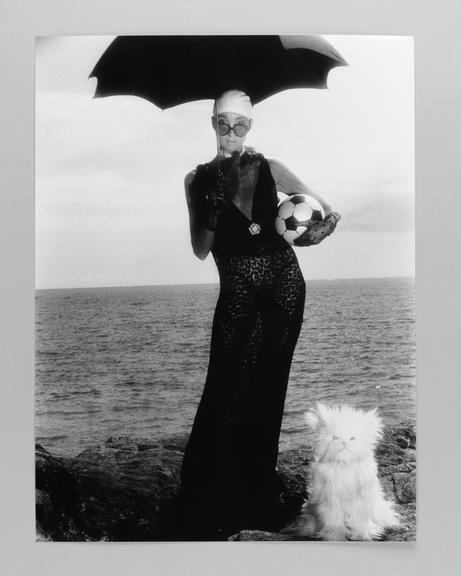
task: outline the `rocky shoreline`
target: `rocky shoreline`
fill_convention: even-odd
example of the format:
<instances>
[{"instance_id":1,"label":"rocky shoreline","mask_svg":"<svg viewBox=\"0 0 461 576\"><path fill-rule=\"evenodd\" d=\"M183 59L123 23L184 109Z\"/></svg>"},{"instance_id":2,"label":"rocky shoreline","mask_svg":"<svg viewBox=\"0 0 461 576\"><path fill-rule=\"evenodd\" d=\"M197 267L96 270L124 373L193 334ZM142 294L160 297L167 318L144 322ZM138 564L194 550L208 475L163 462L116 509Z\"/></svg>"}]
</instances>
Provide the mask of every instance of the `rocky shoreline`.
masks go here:
<instances>
[{"instance_id":1,"label":"rocky shoreline","mask_svg":"<svg viewBox=\"0 0 461 576\"><path fill-rule=\"evenodd\" d=\"M105 443L85 450L73 459L54 456L40 445L36 445L36 504L37 540L48 541L160 541L181 539L176 532L176 501L179 488L179 474L187 437L179 436L156 441L122 436L109 438ZM416 439L414 426L402 425L388 430L376 450L380 478L386 494L396 502L396 507L402 518L402 527L387 531L383 539L389 541L414 541L416 537ZM279 530L295 517L308 494L311 446L304 446L298 449L280 452L278 468L284 486L280 504L271 520L271 531L261 529L255 530L250 527L223 539L243 541L287 540L293 538L275 531L273 525Z\"/></svg>"}]
</instances>

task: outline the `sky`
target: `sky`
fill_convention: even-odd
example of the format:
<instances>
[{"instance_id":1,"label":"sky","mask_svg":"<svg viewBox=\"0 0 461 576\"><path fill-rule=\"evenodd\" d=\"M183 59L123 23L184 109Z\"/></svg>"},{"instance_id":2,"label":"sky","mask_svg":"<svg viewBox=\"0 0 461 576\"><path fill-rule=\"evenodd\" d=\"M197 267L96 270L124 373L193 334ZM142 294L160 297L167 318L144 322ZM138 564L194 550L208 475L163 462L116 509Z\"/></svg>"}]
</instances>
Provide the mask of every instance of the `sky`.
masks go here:
<instances>
[{"instance_id":1,"label":"sky","mask_svg":"<svg viewBox=\"0 0 461 576\"><path fill-rule=\"evenodd\" d=\"M36 45L36 288L56 288L196 283L219 282L212 255L203 262L194 256L191 247L183 181L187 172L216 155L216 140L210 124L212 101L193 102L163 111L142 98L123 96L93 99L97 79L87 77L113 37L107 36L58 36L38 38ZM414 220L415 198L414 167L414 79L412 38L399 36L329 36L324 36L350 64L330 71L327 90L303 89L284 91L254 106L254 122L246 142L267 156L280 160L343 216L334 234L318 246L294 248L306 280L315 279L414 276Z\"/></svg>"}]
</instances>

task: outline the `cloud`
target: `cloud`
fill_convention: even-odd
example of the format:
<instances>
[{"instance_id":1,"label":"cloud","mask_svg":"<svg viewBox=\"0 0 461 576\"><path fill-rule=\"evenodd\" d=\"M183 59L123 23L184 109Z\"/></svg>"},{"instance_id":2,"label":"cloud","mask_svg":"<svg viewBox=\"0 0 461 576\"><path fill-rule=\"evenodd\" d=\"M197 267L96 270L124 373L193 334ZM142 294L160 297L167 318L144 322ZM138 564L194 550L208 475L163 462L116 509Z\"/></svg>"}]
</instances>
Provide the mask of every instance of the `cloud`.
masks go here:
<instances>
[{"instance_id":1,"label":"cloud","mask_svg":"<svg viewBox=\"0 0 461 576\"><path fill-rule=\"evenodd\" d=\"M407 188L403 187L407 183L401 182L403 193L388 188L385 183L376 183L372 192L364 187L359 198L345 206L342 215L342 225L345 230L370 233L395 232L402 232L414 230L414 204L410 201L412 197Z\"/></svg>"},{"instance_id":2,"label":"cloud","mask_svg":"<svg viewBox=\"0 0 461 576\"><path fill-rule=\"evenodd\" d=\"M160 282L167 281L217 281L212 264L198 263L191 253L183 181L184 175L196 165L212 158L216 152L214 136L210 128L211 101L191 103L162 112L144 99L133 97L92 98L96 81L87 76L112 37L47 37L37 42L36 165L37 268L41 285L69 285ZM281 160L343 215L336 239L312 250L299 251L309 276L313 264L316 277L328 277L390 274L412 269L408 258L401 255L412 242L414 199L414 136L412 67L408 39L342 36L328 38L351 65L331 72L328 90L291 90L270 98L255 107L255 123L247 141L266 155Z\"/></svg>"}]
</instances>

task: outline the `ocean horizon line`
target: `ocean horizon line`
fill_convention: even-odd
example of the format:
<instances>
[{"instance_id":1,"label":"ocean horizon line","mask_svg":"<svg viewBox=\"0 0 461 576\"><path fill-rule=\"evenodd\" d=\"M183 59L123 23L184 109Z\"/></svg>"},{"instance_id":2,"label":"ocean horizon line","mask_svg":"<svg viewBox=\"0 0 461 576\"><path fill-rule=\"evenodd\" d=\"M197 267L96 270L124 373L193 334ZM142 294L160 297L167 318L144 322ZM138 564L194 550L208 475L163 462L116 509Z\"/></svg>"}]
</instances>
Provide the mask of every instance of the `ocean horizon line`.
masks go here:
<instances>
[{"instance_id":1,"label":"ocean horizon line","mask_svg":"<svg viewBox=\"0 0 461 576\"><path fill-rule=\"evenodd\" d=\"M35 292L43 291L62 290L90 290L107 289L130 288L170 287L189 286L219 286L219 282L188 282L186 283L170 283L148 284L132 284L112 285L90 286L76 286L54 287L35 287ZM306 283L315 282L348 281L351 280L379 280L402 279L410 279L415 280L415 275L398 275L396 276L369 276L349 277L327 278L318 278L306 279Z\"/></svg>"}]
</instances>

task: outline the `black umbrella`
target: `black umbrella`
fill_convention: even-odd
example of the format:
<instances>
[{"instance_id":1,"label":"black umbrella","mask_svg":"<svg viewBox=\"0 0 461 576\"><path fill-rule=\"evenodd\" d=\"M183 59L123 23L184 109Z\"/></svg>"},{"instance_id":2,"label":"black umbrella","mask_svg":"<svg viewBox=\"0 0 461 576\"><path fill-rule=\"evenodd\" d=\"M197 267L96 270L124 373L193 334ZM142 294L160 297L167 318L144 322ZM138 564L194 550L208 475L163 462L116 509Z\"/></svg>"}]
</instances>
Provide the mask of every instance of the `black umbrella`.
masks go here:
<instances>
[{"instance_id":1,"label":"black umbrella","mask_svg":"<svg viewBox=\"0 0 461 576\"><path fill-rule=\"evenodd\" d=\"M321 36L281 36L271 35L237 36L118 36L105 51L88 77L97 77L96 98L117 95L134 95L147 99L162 109L201 99L215 99L226 90L237 89L247 93L253 105L278 92L292 88L326 88L328 73L333 67L347 65L346 60ZM218 173L222 176L218 137L216 133L218 153Z\"/></svg>"},{"instance_id":2,"label":"black umbrella","mask_svg":"<svg viewBox=\"0 0 461 576\"><path fill-rule=\"evenodd\" d=\"M254 104L280 91L292 88L327 88L327 75L333 67L348 65L338 52L320 36L267 36L119 36L110 44L97 63L90 76L98 79L95 97L119 95L135 95L146 99L163 109L187 102L202 99L214 99L226 90L239 89L246 93Z\"/></svg>"}]
</instances>

